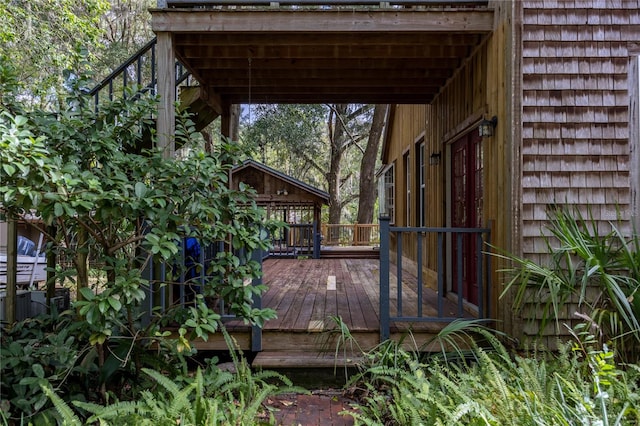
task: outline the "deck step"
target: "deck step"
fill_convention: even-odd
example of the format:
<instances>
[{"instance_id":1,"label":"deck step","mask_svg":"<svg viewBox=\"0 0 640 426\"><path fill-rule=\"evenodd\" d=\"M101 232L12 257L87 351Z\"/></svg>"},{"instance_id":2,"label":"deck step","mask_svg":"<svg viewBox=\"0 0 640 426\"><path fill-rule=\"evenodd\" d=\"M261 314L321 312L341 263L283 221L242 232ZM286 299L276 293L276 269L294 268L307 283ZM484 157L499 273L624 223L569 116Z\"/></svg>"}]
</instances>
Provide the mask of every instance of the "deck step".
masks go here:
<instances>
[{"instance_id":1,"label":"deck step","mask_svg":"<svg viewBox=\"0 0 640 426\"><path fill-rule=\"evenodd\" d=\"M379 259L379 250L371 248L372 249L358 249L348 250L344 249L338 250L321 250L320 258L338 258L361 259Z\"/></svg>"},{"instance_id":2,"label":"deck step","mask_svg":"<svg viewBox=\"0 0 640 426\"><path fill-rule=\"evenodd\" d=\"M269 369L288 368L316 368L353 367L363 359L358 356L344 358L341 354L337 358L334 353L291 352L287 351L266 351L258 353L252 363L252 367L257 367Z\"/></svg>"}]
</instances>

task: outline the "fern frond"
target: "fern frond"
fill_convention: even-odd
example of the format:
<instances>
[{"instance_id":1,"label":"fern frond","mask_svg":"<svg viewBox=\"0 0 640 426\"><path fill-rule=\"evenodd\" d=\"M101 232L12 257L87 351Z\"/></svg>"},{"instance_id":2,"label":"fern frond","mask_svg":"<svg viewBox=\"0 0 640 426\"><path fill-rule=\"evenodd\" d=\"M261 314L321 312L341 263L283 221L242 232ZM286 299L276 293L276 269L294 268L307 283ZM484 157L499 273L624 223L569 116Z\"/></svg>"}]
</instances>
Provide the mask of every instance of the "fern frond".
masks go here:
<instances>
[{"instance_id":1,"label":"fern frond","mask_svg":"<svg viewBox=\"0 0 640 426\"><path fill-rule=\"evenodd\" d=\"M146 368L142 368L142 371L149 376L165 389L170 395L174 395L180 392L180 388L176 383L159 372L158 371Z\"/></svg>"},{"instance_id":2,"label":"fern frond","mask_svg":"<svg viewBox=\"0 0 640 426\"><path fill-rule=\"evenodd\" d=\"M69 405L56 394L51 387L47 386L40 386L43 392L52 402L56 410L61 417L62 425L67 426L81 426L82 422Z\"/></svg>"}]
</instances>

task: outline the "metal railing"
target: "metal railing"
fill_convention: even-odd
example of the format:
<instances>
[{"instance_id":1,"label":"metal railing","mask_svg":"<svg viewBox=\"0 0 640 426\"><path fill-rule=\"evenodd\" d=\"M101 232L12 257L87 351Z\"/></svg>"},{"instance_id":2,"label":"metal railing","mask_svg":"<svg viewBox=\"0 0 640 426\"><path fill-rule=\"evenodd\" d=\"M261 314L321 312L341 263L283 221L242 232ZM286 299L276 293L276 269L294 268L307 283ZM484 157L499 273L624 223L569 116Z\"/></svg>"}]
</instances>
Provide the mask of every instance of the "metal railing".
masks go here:
<instances>
[{"instance_id":1,"label":"metal railing","mask_svg":"<svg viewBox=\"0 0 640 426\"><path fill-rule=\"evenodd\" d=\"M383 342L390 337L390 323L395 322L438 322L445 323L469 316L468 306L475 305L477 318L486 318L490 312L490 257L483 251L489 242L490 228L402 227L390 227L389 218L380 218L381 241L380 250L380 337ZM416 293L415 305L406 305L405 282L403 267L403 238L408 235L415 239L417 252L416 261L417 270L415 286L411 291ZM424 303L428 289L424 282L423 271L427 269L423 257L424 248L436 250L436 269L437 283L435 292L431 292L431 300L435 297L435 315L426 315ZM395 305L391 306L391 251L390 242L393 235L396 244ZM465 280L473 280L477 285L477 294L469 295ZM454 317L444 310L445 303L455 303L456 311ZM465 275L464 265L470 261L475 270L469 275ZM435 244L425 244L428 235L435 235ZM447 298L447 293L454 295L452 299ZM449 276L448 285L444 280Z\"/></svg>"},{"instance_id":2,"label":"metal railing","mask_svg":"<svg viewBox=\"0 0 640 426\"><path fill-rule=\"evenodd\" d=\"M380 244L380 228L378 224L321 224L321 231L323 239L322 244L328 246L375 246Z\"/></svg>"}]
</instances>

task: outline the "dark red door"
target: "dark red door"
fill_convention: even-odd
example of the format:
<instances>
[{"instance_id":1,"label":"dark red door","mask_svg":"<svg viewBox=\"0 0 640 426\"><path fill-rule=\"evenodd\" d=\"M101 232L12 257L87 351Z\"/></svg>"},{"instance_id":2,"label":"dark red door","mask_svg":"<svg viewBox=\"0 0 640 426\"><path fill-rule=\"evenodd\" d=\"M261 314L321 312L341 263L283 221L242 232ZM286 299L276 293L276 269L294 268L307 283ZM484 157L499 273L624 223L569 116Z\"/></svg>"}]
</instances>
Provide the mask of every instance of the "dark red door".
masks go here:
<instances>
[{"instance_id":1,"label":"dark red door","mask_svg":"<svg viewBox=\"0 0 640 426\"><path fill-rule=\"evenodd\" d=\"M451 190L452 212L452 227L475 228L483 226L481 217L483 197L482 189L483 175L483 162L482 141L477 132L473 131L459 139L452 145ZM477 254L476 234L453 234L452 241L452 273L452 291L459 294L459 283L461 283L463 298L473 304L478 304ZM462 264L462 275L458 274L458 266L460 260Z\"/></svg>"}]
</instances>

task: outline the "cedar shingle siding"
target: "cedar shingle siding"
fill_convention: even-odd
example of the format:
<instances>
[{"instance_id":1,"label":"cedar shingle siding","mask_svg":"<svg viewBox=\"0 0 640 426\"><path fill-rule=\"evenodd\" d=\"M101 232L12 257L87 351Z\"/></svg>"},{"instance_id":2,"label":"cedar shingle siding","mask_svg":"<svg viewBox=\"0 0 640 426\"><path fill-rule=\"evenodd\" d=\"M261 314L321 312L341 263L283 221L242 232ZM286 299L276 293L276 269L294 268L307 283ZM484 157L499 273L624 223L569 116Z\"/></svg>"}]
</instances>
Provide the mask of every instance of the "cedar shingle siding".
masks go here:
<instances>
[{"instance_id":1,"label":"cedar shingle siding","mask_svg":"<svg viewBox=\"0 0 640 426\"><path fill-rule=\"evenodd\" d=\"M631 165L629 114L630 109L629 46L640 41L640 2L634 0L572 1L523 1L522 53L522 115L523 253L534 259L544 252L546 247L540 235L546 216L546 206L553 203L578 205L586 216L589 205L594 218L604 221L615 220L619 209L624 220L629 221L632 211L630 171Z\"/></svg>"}]
</instances>

